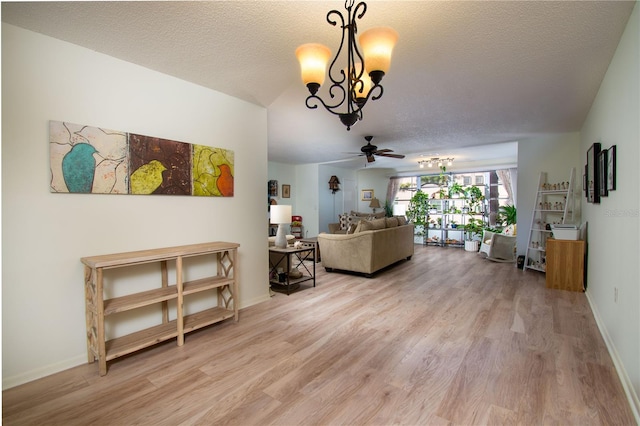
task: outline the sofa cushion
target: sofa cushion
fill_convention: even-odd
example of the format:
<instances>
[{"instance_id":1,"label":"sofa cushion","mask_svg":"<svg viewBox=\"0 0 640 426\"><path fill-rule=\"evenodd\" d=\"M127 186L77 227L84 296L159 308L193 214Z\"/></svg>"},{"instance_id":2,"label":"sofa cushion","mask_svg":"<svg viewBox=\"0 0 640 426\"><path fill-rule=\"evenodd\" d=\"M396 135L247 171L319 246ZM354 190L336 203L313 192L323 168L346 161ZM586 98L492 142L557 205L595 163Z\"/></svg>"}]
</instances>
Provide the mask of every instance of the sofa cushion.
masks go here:
<instances>
[{"instance_id":1,"label":"sofa cushion","mask_svg":"<svg viewBox=\"0 0 640 426\"><path fill-rule=\"evenodd\" d=\"M387 228L399 226L398 220L396 217L386 217L385 220L386 226Z\"/></svg>"},{"instance_id":2,"label":"sofa cushion","mask_svg":"<svg viewBox=\"0 0 640 426\"><path fill-rule=\"evenodd\" d=\"M354 234L358 226L358 225L361 221L360 220L350 224L349 227L346 232L348 234Z\"/></svg>"},{"instance_id":3,"label":"sofa cushion","mask_svg":"<svg viewBox=\"0 0 640 426\"><path fill-rule=\"evenodd\" d=\"M398 220L398 225L401 226L405 225L407 224L407 220L405 216L396 216L396 217Z\"/></svg>"},{"instance_id":4,"label":"sofa cushion","mask_svg":"<svg viewBox=\"0 0 640 426\"><path fill-rule=\"evenodd\" d=\"M385 229L386 227L386 218L382 217L384 218L375 219L369 222L371 223L373 227L372 229L374 230Z\"/></svg>"},{"instance_id":5,"label":"sofa cushion","mask_svg":"<svg viewBox=\"0 0 640 426\"><path fill-rule=\"evenodd\" d=\"M355 230L354 229L354 233L357 233L369 230L373 230L373 227L370 221L366 220L362 220L360 221L359 221Z\"/></svg>"}]
</instances>

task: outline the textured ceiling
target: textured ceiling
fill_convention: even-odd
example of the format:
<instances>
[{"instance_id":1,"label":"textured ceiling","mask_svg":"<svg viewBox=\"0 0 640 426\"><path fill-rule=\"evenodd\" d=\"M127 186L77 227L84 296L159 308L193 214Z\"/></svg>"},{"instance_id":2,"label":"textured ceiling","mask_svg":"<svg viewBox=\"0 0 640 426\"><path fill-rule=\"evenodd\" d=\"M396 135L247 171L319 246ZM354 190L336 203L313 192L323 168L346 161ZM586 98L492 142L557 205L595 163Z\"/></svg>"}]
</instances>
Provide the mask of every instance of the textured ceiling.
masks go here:
<instances>
[{"instance_id":1,"label":"textured ceiling","mask_svg":"<svg viewBox=\"0 0 640 426\"><path fill-rule=\"evenodd\" d=\"M400 33L389 74L383 79L384 97L365 106L364 119L347 132L337 118L323 110L308 110L304 103L308 92L301 82L294 52L298 45L311 41L324 43L336 52L341 32L326 22L326 14L330 9L344 10L342 0L328 2L304 1L107 2L3 2L2 21L69 42L207 87L268 108L268 160L293 164L329 162L337 166L364 167L364 159L346 153L359 151L364 135L375 135L374 144L406 155L406 160L380 159L367 167L395 167L399 172L415 169L421 156L456 156L456 167L482 167L482 159L498 164L514 164L516 141L536 133L579 131L614 53L635 2L555 1L369 1L366 15L359 22L359 31L386 24Z\"/></svg>"}]
</instances>

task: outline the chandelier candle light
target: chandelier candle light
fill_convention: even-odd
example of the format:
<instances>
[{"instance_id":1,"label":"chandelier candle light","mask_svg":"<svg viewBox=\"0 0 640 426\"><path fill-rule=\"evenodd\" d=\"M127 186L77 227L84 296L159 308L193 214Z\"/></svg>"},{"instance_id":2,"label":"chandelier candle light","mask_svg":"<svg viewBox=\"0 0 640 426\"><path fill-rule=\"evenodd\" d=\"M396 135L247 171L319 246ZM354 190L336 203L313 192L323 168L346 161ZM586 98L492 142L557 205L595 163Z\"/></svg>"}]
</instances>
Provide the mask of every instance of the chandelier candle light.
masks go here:
<instances>
[{"instance_id":1,"label":"chandelier candle light","mask_svg":"<svg viewBox=\"0 0 640 426\"><path fill-rule=\"evenodd\" d=\"M286 234L284 229L284 225L292 222L291 218L292 214L292 205L273 205L270 207L271 217L270 219L272 224L278 224L278 227L275 240L275 247L280 248L286 248L287 246Z\"/></svg>"},{"instance_id":2,"label":"chandelier candle light","mask_svg":"<svg viewBox=\"0 0 640 426\"><path fill-rule=\"evenodd\" d=\"M321 44L313 43L301 45L295 52L300 63L302 78L310 93L306 100L306 106L311 109L316 109L320 103L331 113L337 115L348 130L363 117L362 109L370 98L375 101L383 95L383 88L380 84L383 77L389 70L392 51L398 39L397 31L387 27L372 28L361 34L359 41L362 49L361 53L355 39L357 32L356 18L361 19L366 12L367 6L363 1L354 6L354 0L346 0L347 21L342 13L336 10L328 11L327 22L335 27L339 22L342 29L342 38L335 57L331 63L328 74L332 84L329 88L330 99L337 98L335 104L328 104L317 95L319 89L324 82L331 53L330 49ZM346 52L346 69L344 62L338 62L343 52L343 47Z\"/></svg>"}]
</instances>

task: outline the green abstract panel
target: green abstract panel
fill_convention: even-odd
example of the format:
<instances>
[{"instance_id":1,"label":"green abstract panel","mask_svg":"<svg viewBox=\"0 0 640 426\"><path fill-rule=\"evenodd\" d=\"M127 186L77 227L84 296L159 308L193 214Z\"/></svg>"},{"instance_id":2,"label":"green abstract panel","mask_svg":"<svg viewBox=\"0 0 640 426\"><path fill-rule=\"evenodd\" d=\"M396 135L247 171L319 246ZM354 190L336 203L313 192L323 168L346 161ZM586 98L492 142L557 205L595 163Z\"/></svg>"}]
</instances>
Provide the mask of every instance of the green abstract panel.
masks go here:
<instances>
[{"instance_id":1,"label":"green abstract panel","mask_svg":"<svg viewBox=\"0 0 640 426\"><path fill-rule=\"evenodd\" d=\"M200 196L217 196L230 197L234 195L234 151L193 144L193 195Z\"/></svg>"}]
</instances>

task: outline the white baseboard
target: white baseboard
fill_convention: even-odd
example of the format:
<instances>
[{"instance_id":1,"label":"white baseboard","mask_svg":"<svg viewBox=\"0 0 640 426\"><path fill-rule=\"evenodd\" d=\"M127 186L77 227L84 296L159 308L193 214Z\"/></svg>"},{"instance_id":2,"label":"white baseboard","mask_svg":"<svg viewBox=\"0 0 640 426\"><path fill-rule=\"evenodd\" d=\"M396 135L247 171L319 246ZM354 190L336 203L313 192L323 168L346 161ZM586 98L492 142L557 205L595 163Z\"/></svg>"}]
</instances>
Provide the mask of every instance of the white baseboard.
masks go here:
<instances>
[{"instance_id":1,"label":"white baseboard","mask_svg":"<svg viewBox=\"0 0 640 426\"><path fill-rule=\"evenodd\" d=\"M45 366L10 377L2 377L2 389L4 390L18 386L59 372L68 369L72 368L87 362L87 355L83 354L63 361ZM239 306L239 309L245 308L262 302L268 301L270 297L268 293L267 293L251 300L243 301L242 306Z\"/></svg>"},{"instance_id":2,"label":"white baseboard","mask_svg":"<svg viewBox=\"0 0 640 426\"><path fill-rule=\"evenodd\" d=\"M68 369L87 363L87 355L83 354L66 360L45 366L13 376L2 378L2 389L4 390L21 385L25 383L45 377L59 372Z\"/></svg>"},{"instance_id":3,"label":"white baseboard","mask_svg":"<svg viewBox=\"0 0 640 426\"><path fill-rule=\"evenodd\" d=\"M628 376L611 338L604 324L595 304L591 298L588 289L585 293L595 319L597 325L604 340L615 367L623 387L636 421L636 423L640 425L640 400Z\"/></svg>"}]
</instances>

